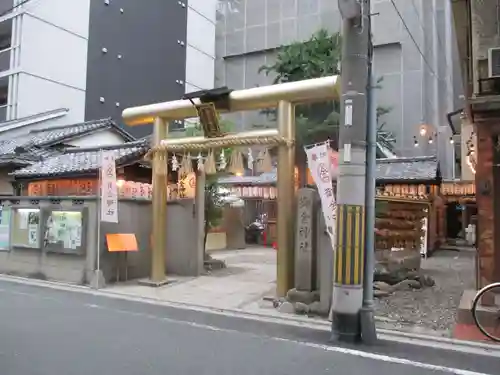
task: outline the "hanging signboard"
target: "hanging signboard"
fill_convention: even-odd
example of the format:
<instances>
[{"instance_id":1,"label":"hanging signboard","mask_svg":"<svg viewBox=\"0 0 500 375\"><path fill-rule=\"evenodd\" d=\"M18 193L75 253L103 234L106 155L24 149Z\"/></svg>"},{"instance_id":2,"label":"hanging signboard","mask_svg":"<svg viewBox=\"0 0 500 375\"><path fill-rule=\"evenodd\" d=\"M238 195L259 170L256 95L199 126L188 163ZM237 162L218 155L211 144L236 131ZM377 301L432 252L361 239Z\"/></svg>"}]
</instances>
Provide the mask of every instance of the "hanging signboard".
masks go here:
<instances>
[{"instance_id":1,"label":"hanging signboard","mask_svg":"<svg viewBox=\"0 0 500 375\"><path fill-rule=\"evenodd\" d=\"M196 194L196 173L192 172L187 174L181 179L179 179L178 186L179 199L180 198L194 198Z\"/></svg>"},{"instance_id":2,"label":"hanging signboard","mask_svg":"<svg viewBox=\"0 0 500 375\"><path fill-rule=\"evenodd\" d=\"M331 162L328 150L328 143L323 143L325 144L316 145L305 150L307 155L308 166L311 172L312 177L318 189L321 201L322 210L328 232L332 245L332 249L335 249L336 211L336 201L332 183L331 169Z\"/></svg>"},{"instance_id":3,"label":"hanging signboard","mask_svg":"<svg viewBox=\"0 0 500 375\"><path fill-rule=\"evenodd\" d=\"M116 167L114 151L102 151L101 156L101 221L106 222L118 223L118 196L116 176Z\"/></svg>"}]
</instances>

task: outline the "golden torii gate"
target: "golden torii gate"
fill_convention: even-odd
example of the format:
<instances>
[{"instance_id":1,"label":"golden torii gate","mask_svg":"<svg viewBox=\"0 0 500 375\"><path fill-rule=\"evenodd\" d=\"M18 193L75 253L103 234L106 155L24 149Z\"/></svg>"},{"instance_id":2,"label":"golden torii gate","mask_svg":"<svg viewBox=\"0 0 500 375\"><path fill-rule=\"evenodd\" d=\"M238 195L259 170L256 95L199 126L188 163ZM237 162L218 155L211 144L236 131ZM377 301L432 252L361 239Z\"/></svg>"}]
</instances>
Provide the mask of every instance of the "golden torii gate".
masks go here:
<instances>
[{"instance_id":1,"label":"golden torii gate","mask_svg":"<svg viewBox=\"0 0 500 375\"><path fill-rule=\"evenodd\" d=\"M277 189L278 193L277 232L278 253L277 258L277 296L283 296L293 287L294 267L294 213L295 123L295 105L299 104L339 99L338 89L339 85L338 75L320 78L233 91L227 93L222 106L215 106L219 112L233 112L277 108L278 128L252 131L224 135L220 134L216 137L193 137L173 139L167 139L169 121L198 117L199 111L207 101L198 98L178 100L124 109L122 116L125 123L131 126L154 124L151 154L153 171L153 191L152 204L153 210L151 282L160 285L166 278L165 272L166 226L166 187L164 176L168 151L188 151L246 145L258 145L278 146L278 158Z\"/></svg>"}]
</instances>

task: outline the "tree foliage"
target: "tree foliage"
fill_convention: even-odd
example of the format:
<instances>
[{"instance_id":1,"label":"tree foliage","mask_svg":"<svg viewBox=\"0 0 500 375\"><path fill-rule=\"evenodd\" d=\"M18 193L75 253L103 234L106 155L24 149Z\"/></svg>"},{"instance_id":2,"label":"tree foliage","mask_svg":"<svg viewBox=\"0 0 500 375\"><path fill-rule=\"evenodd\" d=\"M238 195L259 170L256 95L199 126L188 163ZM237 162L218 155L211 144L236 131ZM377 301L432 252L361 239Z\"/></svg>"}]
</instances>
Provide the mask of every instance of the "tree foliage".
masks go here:
<instances>
[{"instance_id":1,"label":"tree foliage","mask_svg":"<svg viewBox=\"0 0 500 375\"><path fill-rule=\"evenodd\" d=\"M218 182L219 174L206 176L205 189L204 188L205 193L204 198L205 198L204 221L204 251L206 247L207 236L210 230L220 225L223 214L223 207L225 194L221 192L220 185ZM194 125L186 128L186 136L190 137L203 135L203 131L201 125L198 123ZM221 120L220 124L222 132L229 133L234 129L234 125L231 121ZM231 150L229 148L224 150L227 157L229 157Z\"/></svg>"},{"instance_id":2,"label":"tree foliage","mask_svg":"<svg viewBox=\"0 0 500 375\"><path fill-rule=\"evenodd\" d=\"M339 74L340 61L341 57L341 38L339 33L330 34L324 28L312 35L310 39L304 42L295 42L289 45L283 47L279 50L276 62L273 64L261 67L259 72L275 75L274 83L281 83L297 81L305 79Z\"/></svg>"},{"instance_id":3,"label":"tree foliage","mask_svg":"<svg viewBox=\"0 0 500 375\"><path fill-rule=\"evenodd\" d=\"M283 46L279 49L276 60L273 64L262 66L259 71L274 77L273 83L283 83L340 74L341 51L342 43L340 33L330 33L324 28L315 33L307 40L303 42L295 42L289 45ZM331 139L336 147L338 138L338 132L340 121L340 102L329 102L298 106L296 110L297 121L296 134L298 149L305 145ZM381 123L383 116L390 112L392 108L382 107L377 107L378 137L386 147L391 151L394 147L395 139L391 132L384 129L385 123ZM269 111L269 116L275 116L275 111ZM380 88L381 78L375 87Z\"/></svg>"},{"instance_id":4,"label":"tree foliage","mask_svg":"<svg viewBox=\"0 0 500 375\"><path fill-rule=\"evenodd\" d=\"M204 220L204 251L206 248L206 243L209 231L213 228L219 226L222 220L223 212L223 199L225 195L221 193L220 189L220 185L218 183L218 176L207 176L205 188L205 192L204 199L205 197Z\"/></svg>"},{"instance_id":5,"label":"tree foliage","mask_svg":"<svg viewBox=\"0 0 500 375\"><path fill-rule=\"evenodd\" d=\"M185 130L185 134L187 137L202 136L204 135L203 130L200 123L196 123L196 124L189 126L187 126ZM222 132L227 133L231 132L234 128L234 124L232 122L225 120L220 120L220 127Z\"/></svg>"},{"instance_id":6,"label":"tree foliage","mask_svg":"<svg viewBox=\"0 0 500 375\"><path fill-rule=\"evenodd\" d=\"M275 63L263 66L258 71L274 77L273 84L283 83L340 74L341 38L339 33L329 34L327 30L321 29L304 42L296 42L280 48ZM338 129L340 104L332 101L307 105L296 106L297 123L296 134L298 144L302 145L332 138L333 140ZM269 116L275 116L275 112L270 112Z\"/></svg>"}]
</instances>

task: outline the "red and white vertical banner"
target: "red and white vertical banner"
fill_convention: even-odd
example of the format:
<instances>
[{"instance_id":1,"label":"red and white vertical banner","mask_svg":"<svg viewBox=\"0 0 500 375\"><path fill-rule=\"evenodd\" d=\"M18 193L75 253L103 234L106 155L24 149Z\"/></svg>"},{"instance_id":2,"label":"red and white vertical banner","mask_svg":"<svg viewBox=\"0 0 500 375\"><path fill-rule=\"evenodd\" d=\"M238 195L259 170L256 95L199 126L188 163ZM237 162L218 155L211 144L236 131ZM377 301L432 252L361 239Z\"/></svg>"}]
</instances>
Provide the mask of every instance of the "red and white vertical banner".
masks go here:
<instances>
[{"instance_id":1,"label":"red and white vertical banner","mask_svg":"<svg viewBox=\"0 0 500 375\"><path fill-rule=\"evenodd\" d=\"M100 221L107 222L118 223L118 195L115 156L114 151L101 151L101 216Z\"/></svg>"},{"instance_id":2,"label":"red and white vertical banner","mask_svg":"<svg viewBox=\"0 0 500 375\"><path fill-rule=\"evenodd\" d=\"M304 149L307 155L308 165L312 177L318 189L321 201L322 210L326 225L328 234L331 240L332 245L332 249L335 249L336 233L336 208L337 208L335 195L332 182L332 172L336 173L332 168L328 142L316 145L312 147Z\"/></svg>"}]
</instances>

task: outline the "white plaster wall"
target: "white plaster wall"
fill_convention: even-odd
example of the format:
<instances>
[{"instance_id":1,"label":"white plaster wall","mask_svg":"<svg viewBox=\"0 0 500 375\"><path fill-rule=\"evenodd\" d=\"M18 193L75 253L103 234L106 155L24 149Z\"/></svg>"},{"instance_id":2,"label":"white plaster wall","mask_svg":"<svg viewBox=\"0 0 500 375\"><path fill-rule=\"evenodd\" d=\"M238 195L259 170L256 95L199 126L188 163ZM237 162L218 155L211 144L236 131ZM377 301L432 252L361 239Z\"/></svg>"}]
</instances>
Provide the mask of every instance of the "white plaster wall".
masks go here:
<instances>
[{"instance_id":1,"label":"white plaster wall","mask_svg":"<svg viewBox=\"0 0 500 375\"><path fill-rule=\"evenodd\" d=\"M68 108L69 112L65 118L66 124L84 122L85 98L85 91L75 89L53 82L24 73L20 72L18 86L17 118L25 117L58 108ZM47 127L51 126L52 122L47 120Z\"/></svg>"},{"instance_id":2,"label":"white plaster wall","mask_svg":"<svg viewBox=\"0 0 500 375\"><path fill-rule=\"evenodd\" d=\"M89 20L90 0L69 1L65 0L34 0L24 5L25 12L22 16L22 23L20 39L19 81L17 85L17 94L13 101L17 103L17 118L63 107L67 107L70 111L66 119L68 123L84 121L84 116L87 60L87 51Z\"/></svg>"},{"instance_id":3,"label":"white plaster wall","mask_svg":"<svg viewBox=\"0 0 500 375\"><path fill-rule=\"evenodd\" d=\"M215 24L216 18L216 14L217 0L189 0L188 4L190 9L194 10Z\"/></svg>"},{"instance_id":4,"label":"white plaster wall","mask_svg":"<svg viewBox=\"0 0 500 375\"><path fill-rule=\"evenodd\" d=\"M87 40L69 33L61 30L39 19L26 14L23 20L23 24L21 42L21 69L29 73L63 85L72 87L81 90L85 91L86 81L87 49Z\"/></svg>"},{"instance_id":5,"label":"white plaster wall","mask_svg":"<svg viewBox=\"0 0 500 375\"><path fill-rule=\"evenodd\" d=\"M89 24L90 0L69 0L32 0L22 7L26 10L26 12L42 19L58 28L66 30L84 38L88 38L89 28Z\"/></svg>"},{"instance_id":6,"label":"white plaster wall","mask_svg":"<svg viewBox=\"0 0 500 375\"><path fill-rule=\"evenodd\" d=\"M118 133L108 129L106 129L74 139L66 143L72 146L83 148L95 147L112 145L116 145L125 143L124 138Z\"/></svg>"},{"instance_id":7,"label":"white plaster wall","mask_svg":"<svg viewBox=\"0 0 500 375\"><path fill-rule=\"evenodd\" d=\"M69 113L61 109L58 115L56 115L52 118L44 118L42 114L40 117L36 116L15 120L12 122L3 123L0 129L0 141L20 136L25 136L29 131L36 130L46 129L49 127L63 126L68 124L67 117L65 116Z\"/></svg>"}]
</instances>

